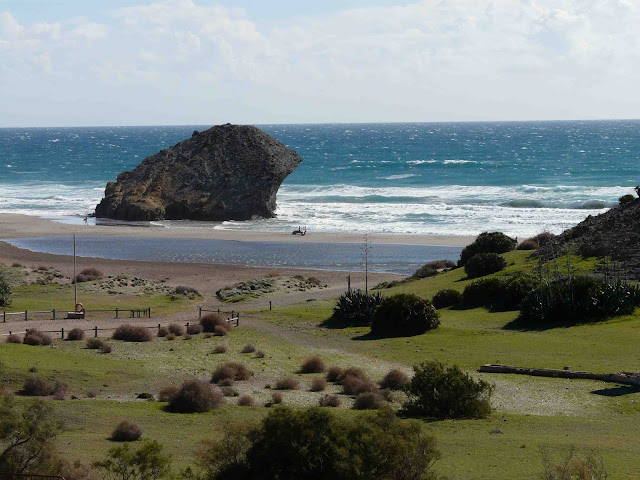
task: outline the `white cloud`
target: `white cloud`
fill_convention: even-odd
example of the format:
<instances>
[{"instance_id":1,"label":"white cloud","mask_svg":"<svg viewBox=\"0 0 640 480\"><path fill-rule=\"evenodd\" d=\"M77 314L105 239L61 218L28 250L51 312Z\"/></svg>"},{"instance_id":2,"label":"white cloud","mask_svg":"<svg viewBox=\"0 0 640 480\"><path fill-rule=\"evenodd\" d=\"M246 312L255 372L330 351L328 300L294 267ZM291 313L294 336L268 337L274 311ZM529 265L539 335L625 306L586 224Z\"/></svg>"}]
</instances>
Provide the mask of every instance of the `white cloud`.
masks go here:
<instances>
[{"instance_id":1,"label":"white cloud","mask_svg":"<svg viewBox=\"0 0 640 480\"><path fill-rule=\"evenodd\" d=\"M411 5L349 9L316 18L298 18L277 22L277 27L254 20L247 11L186 0L171 0L113 10L109 24L85 17L58 23L21 24L8 12L0 14L0 60L19 88L26 80L45 89L65 77L69 82L55 94L70 97L79 89L94 90L104 84L117 101L136 103L135 118L117 121L127 123L171 123L192 113L192 123L230 120L248 122L289 121L344 121L630 117L640 106L635 90L640 74L640 2L632 0L472 0L418 1ZM182 112L167 110L158 119L157 104L183 104ZM98 123L116 123L111 118Z\"/></svg>"}]
</instances>

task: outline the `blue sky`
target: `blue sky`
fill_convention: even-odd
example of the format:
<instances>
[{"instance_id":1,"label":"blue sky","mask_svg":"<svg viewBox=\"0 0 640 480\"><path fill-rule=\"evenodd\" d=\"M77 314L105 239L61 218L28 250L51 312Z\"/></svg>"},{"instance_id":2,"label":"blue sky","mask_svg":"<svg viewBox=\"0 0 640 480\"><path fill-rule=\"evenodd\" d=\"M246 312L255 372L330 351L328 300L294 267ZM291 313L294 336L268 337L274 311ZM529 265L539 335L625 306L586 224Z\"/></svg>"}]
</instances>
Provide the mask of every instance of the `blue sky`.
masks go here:
<instances>
[{"instance_id":1,"label":"blue sky","mask_svg":"<svg viewBox=\"0 0 640 480\"><path fill-rule=\"evenodd\" d=\"M142 0L80 1L0 0L0 126L128 125L177 124L359 122L637 118L640 107L640 96L636 93L640 78L640 4L635 0L387 0L320 1Z\"/></svg>"}]
</instances>

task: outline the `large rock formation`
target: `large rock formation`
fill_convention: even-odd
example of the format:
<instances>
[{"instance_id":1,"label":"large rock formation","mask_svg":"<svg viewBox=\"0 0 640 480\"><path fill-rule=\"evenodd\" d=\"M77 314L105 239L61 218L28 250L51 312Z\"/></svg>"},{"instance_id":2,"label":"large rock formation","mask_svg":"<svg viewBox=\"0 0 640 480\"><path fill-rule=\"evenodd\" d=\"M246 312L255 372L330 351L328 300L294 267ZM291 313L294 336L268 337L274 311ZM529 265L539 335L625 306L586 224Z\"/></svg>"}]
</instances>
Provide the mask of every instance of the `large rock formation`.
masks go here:
<instances>
[{"instance_id":1,"label":"large rock formation","mask_svg":"<svg viewBox=\"0 0 640 480\"><path fill-rule=\"evenodd\" d=\"M246 220L255 217L273 217L276 206L276 194L281 183L298 165L302 160L295 152L256 127L225 124L199 133L195 131L191 138L147 158L131 172L124 172L117 176L117 182L108 182L105 191L105 196L97 207L95 213L97 217L130 220L190 219L195 220Z\"/></svg>"}]
</instances>

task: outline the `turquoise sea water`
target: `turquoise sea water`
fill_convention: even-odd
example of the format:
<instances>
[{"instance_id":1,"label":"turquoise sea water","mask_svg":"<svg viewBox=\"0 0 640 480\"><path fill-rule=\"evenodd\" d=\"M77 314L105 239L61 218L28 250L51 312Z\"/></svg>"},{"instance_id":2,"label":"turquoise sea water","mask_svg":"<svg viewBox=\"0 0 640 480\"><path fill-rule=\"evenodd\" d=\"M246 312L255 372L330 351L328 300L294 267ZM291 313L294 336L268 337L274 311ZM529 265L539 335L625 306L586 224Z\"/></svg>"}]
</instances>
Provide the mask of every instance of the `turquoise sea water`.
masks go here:
<instances>
[{"instance_id":1,"label":"turquoise sea water","mask_svg":"<svg viewBox=\"0 0 640 480\"><path fill-rule=\"evenodd\" d=\"M288 231L301 224L311 231L347 231L414 234L476 234L487 229L523 236L546 230L558 232L593 214L602 213L640 181L640 121L570 122L278 125L258 126L298 152L305 161L285 181L278 195L278 218L196 225L205 228L214 228ZM105 184L122 171L132 169L146 157L190 136L194 129L203 130L205 126L160 127L32 128L0 129L0 211L49 216L82 215L93 210L103 193ZM169 228L180 228L184 222L161 222Z\"/></svg>"}]
</instances>

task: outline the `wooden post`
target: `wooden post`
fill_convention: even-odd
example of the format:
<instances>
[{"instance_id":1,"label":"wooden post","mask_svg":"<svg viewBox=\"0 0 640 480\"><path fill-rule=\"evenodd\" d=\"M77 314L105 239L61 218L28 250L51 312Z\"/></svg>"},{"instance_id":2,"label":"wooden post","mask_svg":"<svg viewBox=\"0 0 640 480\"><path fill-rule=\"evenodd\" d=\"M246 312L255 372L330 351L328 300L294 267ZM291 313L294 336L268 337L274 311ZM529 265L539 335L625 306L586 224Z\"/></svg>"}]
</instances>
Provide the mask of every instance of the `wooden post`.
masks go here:
<instances>
[{"instance_id":1,"label":"wooden post","mask_svg":"<svg viewBox=\"0 0 640 480\"><path fill-rule=\"evenodd\" d=\"M64 327L62 327L61 330L61 339L64 339Z\"/></svg>"},{"instance_id":2,"label":"wooden post","mask_svg":"<svg viewBox=\"0 0 640 480\"><path fill-rule=\"evenodd\" d=\"M272 301L269 301L269 309L271 312L272 308Z\"/></svg>"},{"instance_id":3,"label":"wooden post","mask_svg":"<svg viewBox=\"0 0 640 480\"><path fill-rule=\"evenodd\" d=\"M98 328L99 327L95 326L94 331L94 337L97 338L98 336Z\"/></svg>"},{"instance_id":4,"label":"wooden post","mask_svg":"<svg viewBox=\"0 0 640 480\"><path fill-rule=\"evenodd\" d=\"M161 324L158 324L158 330L159 332L161 328Z\"/></svg>"},{"instance_id":5,"label":"wooden post","mask_svg":"<svg viewBox=\"0 0 640 480\"><path fill-rule=\"evenodd\" d=\"M236 323L237 328L239 325L240 313L237 314Z\"/></svg>"},{"instance_id":6,"label":"wooden post","mask_svg":"<svg viewBox=\"0 0 640 480\"><path fill-rule=\"evenodd\" d=\"M217 311L218 314L220 314L220 308L218 308Z\"/></svg>"},{"instance_id":7,"label":"wooden post","mask_svg":"<svg viewBox=\"0 0 640 480\"><path fill-rule=\"evenodd\" d=\"M53 320L56 320L56 309L54 309L52 310Z\"/></svg>"},{"instance_id":8,"label":"wooden post","mask_svg":"<svg viewBox=\"0 0 640 480\"><path fill-rule=\"evenodd\" d=\"M148 310L148 318L151 318L151 307L149 307Z\"/></svg>"},{"instance_id":9,"label":"wooden post","mask_svg":"<svg viewBox=\"0 0 640 480\"><path fill-rule=\"evenodd\" d=\"M6 323L6 311L3 311L3 323Z\"/></svg>"},{"instance_id":10,"label":"wooden post","mask_svg":"<svg viewBox=\"0 0 640 480\"><path fill-rule=\"evenodd\" d=\"M199 310L199 317L197 318L201 318L202 316L202 308L200 305Z\"/></svg>"},{"instance_id":11,"label":"wooden post","mask_svg":"<svg viewBox=\"0 0 640 480\"><path fill-rule=\"evenodd\" d=\"M28 312L29 311L25 310L25 321L28 321Z\"/></svg>"},{"instance_id":12,"label":"wooden post","mask_svg":"<svg viewBox=\"0 0 640 480\"><path fill-rule=\"evenodd\" d=\"M119 311L117 307L116 306L115 312L116 310L116 319L118 319L119 315Z\"/></svg>"}]
</instances>

